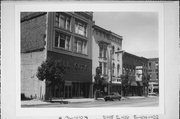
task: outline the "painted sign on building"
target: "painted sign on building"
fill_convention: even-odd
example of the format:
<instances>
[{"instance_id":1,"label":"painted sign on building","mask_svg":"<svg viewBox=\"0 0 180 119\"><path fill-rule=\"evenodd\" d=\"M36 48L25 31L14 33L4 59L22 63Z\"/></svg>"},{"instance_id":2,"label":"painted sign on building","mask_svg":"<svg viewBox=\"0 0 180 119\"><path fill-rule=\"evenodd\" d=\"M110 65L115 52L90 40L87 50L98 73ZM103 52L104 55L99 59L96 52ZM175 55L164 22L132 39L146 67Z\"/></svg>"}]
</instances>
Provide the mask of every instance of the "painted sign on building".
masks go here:
<instances>
[{"instance_id":1,"label":"painted sign on building","mask_svg":"<svg viewBox=\"0 0 180 119\"><path fill-rule=\"evenodd\" d=\"M141 66L136 66L135 77L136 81L142 81L142 71L143 67Z\"/></svg>"}]
</instances>

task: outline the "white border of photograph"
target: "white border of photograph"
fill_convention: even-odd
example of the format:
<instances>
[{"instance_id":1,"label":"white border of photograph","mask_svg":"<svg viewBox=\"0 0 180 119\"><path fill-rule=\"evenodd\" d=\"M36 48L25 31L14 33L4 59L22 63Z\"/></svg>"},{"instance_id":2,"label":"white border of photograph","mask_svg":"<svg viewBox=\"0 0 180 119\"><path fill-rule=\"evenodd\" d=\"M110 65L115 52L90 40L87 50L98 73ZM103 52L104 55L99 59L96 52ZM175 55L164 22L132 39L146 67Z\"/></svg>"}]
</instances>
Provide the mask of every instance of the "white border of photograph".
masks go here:
<instances>
[{"instance_id":1,"label":"white border of photograph","mask_svg":"<svg viewBox=\"0 0 180 119\"><path fill-rule=\"evenodd\" d=\"M29 116L27 115L36 116L49 116L54 115L52 116L75 115L88 115L119 114L119 113L124 114L133 114L131 113L140 114L164 114L164 26L163 5L161 4L153 4L148 3L148 4L143 3L133 4L125 4L113 3L109 4L105 3L98 4L86 3L80 3L82 4L76 3L63 3L59 4L55 3L42 3L40 2L35 4L31 3L16 4L15 7L15 41L15 53L16 81L16 114L19 116ZM158 33L159 37L159 75L160 73L159 80L159 106L155 107L130 107L108 108L110 107L104 108L21 108L20 91L21 91L20 78L21 67L20 62L20 12L38 12L41 11L45 12L66 11L88 11L109 12L158 12L159 28Z\"/></svg>"},{"instance_id":2,"label":"white border of photograph","mask_svg":"<svg viewBox=\"0 0 180 119\"><path fill-rule=\"evenodd\" d=\"M161 34L165 36L161 39L164 44L164 47L160 47L160 54L163 53L164 57L163 56L164 63L159 64L163 67L161 71L165 73L160 75L162 79L160 83L160 106L165 106L154 110L151 108L127 108L122 111L117 108L115 112L111 112L115 110L109 107L110 112L106 112L106 109L96 110L94 108L90 110L86 109L73 108L67 112L66 108L60 109L55 108L51 109L42 108L36 109L32 108L26 109L20 109L20 87L16 88L20 85L20 79L17 79L20 72L19 59L20 53L18 49L19 41L18 36L21 31L16 31L20 24L18 10L21 10L18 7L25 5L23 8L30 6L34 8L28 8L31 12L40 9L43 11L49 11L55 9L51 6L58 6L57 4L68 4L72 6L72 4L76 4L77 7L84 4L88 4L92 8L85 6L88 8L76 8L80 10L83 9L90 10L96 7L97 11L108 11L101 7L103 2L97 2L97 4L90 2L61 2L55 1L54 3L50 2L31 2L6 1L2 1L1 8L1 47L1 83L1 118L4 119L8 118L9 119L48 119L61 119L62 115L73 117L73 114L80 116L84 115L88 117L88 119L100 119L104 118L103 115L108 115L109 113L117 115L123 115L127 114L131 115L129 119L134 119L133 115L137 114L144 115L144 117L150 113L156 115L160 112L163 113L159 115L159 119L177 119L179 111L179 79L178 64L179 36L178 38L179 30L179 1L173 2L153 2L147 1L135 3L136 2L106 2L106 7L110 5L115 12L118 8L124 11L139 11L146 10L155 8L153 11L155 11L159 8L161 12L161 20L165 22L161 24L163 28L159 29L162 30ZM74 10L71 7L67 8L67 5L65 5L61 8ZM163 94L161 91L164 91ZM165 31L164 34L162 32Z\"/></svg>"}]
</instances>

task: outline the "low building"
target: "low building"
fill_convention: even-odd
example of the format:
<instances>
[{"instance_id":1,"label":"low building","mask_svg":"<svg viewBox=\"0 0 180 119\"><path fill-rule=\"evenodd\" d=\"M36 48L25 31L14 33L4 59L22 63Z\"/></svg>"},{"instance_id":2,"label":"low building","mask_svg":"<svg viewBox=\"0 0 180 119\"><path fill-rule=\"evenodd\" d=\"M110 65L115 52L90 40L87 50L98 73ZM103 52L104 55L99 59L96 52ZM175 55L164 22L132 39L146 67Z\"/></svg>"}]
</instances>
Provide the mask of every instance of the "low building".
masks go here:
<instances>
[{"instance_id":1,"label":"low building","mask_svg":"<svg viewBox=\"0 0 180 119\"><path fill-rule=\"evenodd\" d=\"M147 93L147 89L144 87L143 82L143 77L148 77L148 59L143 57L140 57L130 53L124 51L123 53L122 51L123 55L123 74L127 76L128 76L127 87L125 87L124 91L124 95L137 95L141 96L142 95L146 95Z\"/></svg>"}]
</instances>

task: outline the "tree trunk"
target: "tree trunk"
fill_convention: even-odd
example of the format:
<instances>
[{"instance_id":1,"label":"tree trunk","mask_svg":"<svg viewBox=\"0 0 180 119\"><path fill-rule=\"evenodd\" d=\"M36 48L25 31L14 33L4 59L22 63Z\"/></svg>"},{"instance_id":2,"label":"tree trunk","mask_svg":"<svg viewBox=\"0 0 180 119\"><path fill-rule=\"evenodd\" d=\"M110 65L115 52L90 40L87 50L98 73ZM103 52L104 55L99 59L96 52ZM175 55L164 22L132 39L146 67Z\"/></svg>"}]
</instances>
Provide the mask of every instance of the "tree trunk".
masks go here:
<instances>
[{"instance_id":1,"label":"tree trunk","mask_svg":"<svg viewBox=\"0 0 180 119\"><path fill-rule=\"evenodd\" d=\"M97 100L97 89L95 89L94 95L94 99Z\"/></svg>"}]
</instances>

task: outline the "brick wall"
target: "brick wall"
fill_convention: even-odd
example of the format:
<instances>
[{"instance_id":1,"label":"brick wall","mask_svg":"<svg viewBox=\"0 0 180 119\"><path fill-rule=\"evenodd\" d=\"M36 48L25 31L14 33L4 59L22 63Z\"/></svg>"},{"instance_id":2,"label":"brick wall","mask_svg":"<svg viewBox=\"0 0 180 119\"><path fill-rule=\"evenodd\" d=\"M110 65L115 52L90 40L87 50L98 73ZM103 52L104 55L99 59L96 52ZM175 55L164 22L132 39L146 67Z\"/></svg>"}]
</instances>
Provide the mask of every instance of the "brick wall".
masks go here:
<instances>
[{"instance_id":1,"label":"brick wall","mask_svg":"<svg viewBox=\"0 0 180 119\"><path fill-rule=\"evenodd\" d=\"M46 19L46 14L39 13L27 13L27 16L25 13L21 13L21 52L29 52L34 51L43 50L46 42L45 41L46 35L45 30L46 32L46 23L47 17Z\"/></svg>"},{"instance_id":2,"label":"brick wall","mask_svg":"<svg viewBox=\"0 0 180 119\"><path fill-rule=\"evenodd\" d=\"M39 67L44 60L46 60L47 50L46 46L47 36L46 37L47 31L47 21L46 14L42 13L36 13L38 12L34 13L21 13L21 94L24 94L26 97L31 98L35 98L44 99L45 95L45 82L43 81L39 81L37 77L36 76L38 67Z\"/></svg>"}]
</instances>

